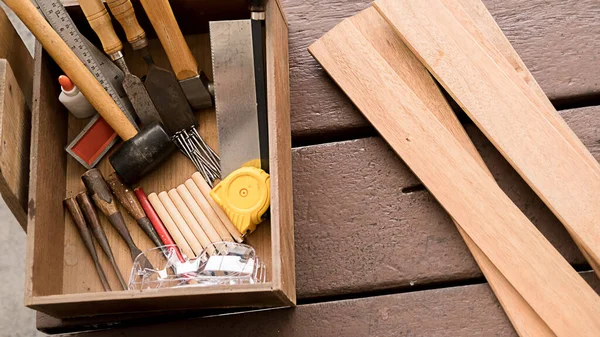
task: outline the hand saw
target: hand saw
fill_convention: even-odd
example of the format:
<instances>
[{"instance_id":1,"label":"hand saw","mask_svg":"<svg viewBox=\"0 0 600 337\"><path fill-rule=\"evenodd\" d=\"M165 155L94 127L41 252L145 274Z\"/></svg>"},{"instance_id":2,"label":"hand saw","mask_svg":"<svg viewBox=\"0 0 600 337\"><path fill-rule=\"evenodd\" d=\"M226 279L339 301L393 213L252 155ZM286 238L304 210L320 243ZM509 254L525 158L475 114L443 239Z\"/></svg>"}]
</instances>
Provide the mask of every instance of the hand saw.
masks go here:
<instances>
[{"instance_id":1,"label":"hand saw","mask_svg":"<svg viewBox=\"0 0 600 337\"><path fill-rule=\"evenodd\" d=\"M124 76L121 70L115 65L99 50L84 37L78 30L60 0L34 0L33 3L48 22L73 51L109 94L131 122L138 128L135 122L135 115L132 107L122 87L122 83Z\"/></svg>"}]
</instances>

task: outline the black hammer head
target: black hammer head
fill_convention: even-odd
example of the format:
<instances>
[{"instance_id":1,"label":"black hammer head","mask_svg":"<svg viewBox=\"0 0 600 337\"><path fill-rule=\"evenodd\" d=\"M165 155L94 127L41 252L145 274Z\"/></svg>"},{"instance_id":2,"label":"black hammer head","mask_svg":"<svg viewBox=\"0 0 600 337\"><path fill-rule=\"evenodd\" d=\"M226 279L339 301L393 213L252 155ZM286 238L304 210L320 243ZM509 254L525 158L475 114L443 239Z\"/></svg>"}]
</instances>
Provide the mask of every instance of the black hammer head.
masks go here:
<instances>
[{"instance_id":1,"label":"black hammer head","mask_svg":"<svg viewBox=\"0 0 600 337\"><path fill-rule=\"evenodd\" d=\"M157 122L148 126L141 131L134 137L123 143L119 149L110 157L110 162L115 170L123 179L128 184L134 184L147 174L152 171L170 156L177 148L162 125Z\"/></svg>"}]
</instances>

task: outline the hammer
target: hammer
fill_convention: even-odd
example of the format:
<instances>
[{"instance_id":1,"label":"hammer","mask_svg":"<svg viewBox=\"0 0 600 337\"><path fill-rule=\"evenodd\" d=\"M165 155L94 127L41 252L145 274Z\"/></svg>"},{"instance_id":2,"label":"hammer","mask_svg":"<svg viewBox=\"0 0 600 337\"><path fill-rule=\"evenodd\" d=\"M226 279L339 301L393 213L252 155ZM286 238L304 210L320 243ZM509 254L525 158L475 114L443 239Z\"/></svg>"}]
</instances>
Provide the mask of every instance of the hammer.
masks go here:
<instances>
[{"instance_id":1,"label":"hammer","mask_svg":"<svg viewBox=\"0 0 600 337\"><path fill-rule=\"evenodd\" d=\"M173 153L176 149L167 132L161 124L153 124L138 133L136 129L101 85L37 10L30 1L14 0L4 0L5 4L15 12L59 66L76 85L96 110L124 141L122 145L110 158L110 163L118 174L129 184L133 184L157 167Z\"/></svg>"}]
</instances>

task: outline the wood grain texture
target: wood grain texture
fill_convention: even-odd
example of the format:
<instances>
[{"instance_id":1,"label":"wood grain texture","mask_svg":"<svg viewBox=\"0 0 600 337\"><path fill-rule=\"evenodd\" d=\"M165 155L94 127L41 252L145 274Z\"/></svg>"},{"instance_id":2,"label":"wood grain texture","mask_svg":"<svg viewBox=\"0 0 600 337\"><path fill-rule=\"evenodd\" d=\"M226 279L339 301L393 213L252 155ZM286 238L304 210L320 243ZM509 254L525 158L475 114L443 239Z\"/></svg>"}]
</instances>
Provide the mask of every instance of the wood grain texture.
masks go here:
<instances>
[{"instance_id":1,"label":"wood grain texture","mask_svg":"<svg viewBox=\"0 0 600 337\"><path fill-rule=\"evenodd\" d=\"M99 38L106 54L111 55L116 53L122 50L123 46L113 27L111 18L102 0L80 0L79 3L90 25Z\"/></svg>"},{"instance_id":2,"label":"wood grain texture","mask_svg":"<svg viewBox=\"0 0 600 337\"><path fill-rule=\"evenodd\" d=\"M183 80L191 78L198 75L198 64L186 42L178 24L168 0L140 0L146 14L150 20L169 59L172 68L178 80Z\"/></svg>"},{"instance_id":3,"label":"wood grain texture","mask_svg":"<svg viewBox=\"0 0 600 337\"><path fill-rule=\"evenodd\" d=\"M371 7L347 20L355 26L378 53L382 55L398 75L410 83L412 89L428 107L428 108L446 128L454 136L485 171L490 177L491 174L462 126L429 73L397 35L394 30L377 11L375 8ZM547 326L525 301L514 288L490 261L456 222L459 232L512 323L521 336L554 336Z\"/></svg>"},{"instance_id":4,"label":"wood grain texture","mask_svg":"<svg viewBox=\"0 0 600 337\"><path fill-rule=\"evenodd\" d=\"M442 2L446 8L493 61L501 68L503 72L517 87L521 89L527 98L565 139L581 159L587 163L591 169L600 172L600 165L593 157L556 111L518 55L504 36L481 1L477 0L464 0L459 3L451 1L443 0ZM594 260L583 244L579 242L576 234L567 225L567 229L574 238L576 243L594 270L600 275L600 263Z\"/></svg>"},{"instance_id":5,"label":"wood grain texture","mask_svg":"<svg viewBox=\"0 0 600 337\"><path fill-rule=\"evenodd\" d=\"M133 326L95 332L82 333L74 336L99 337L119 335L125 337L176 335L190 333L224 335L235 337L260 335L265 337L278 336L297 337L332 336L375 337L393 336L408 337L454 337L458 336L481 337L495 336L504 337L516 337L517 335L504 315L488 286L484 284L471 285L389 295L302 305L294 309L285 309L260 312L250 312L234 315L178 320L158 323L148 320L144 326L139 326L145 322L132 322ZM71 327L49 317L38 315L38 327L43 326L50 332L68 332ZM598 291L600 286L592 273L588 272L581 275ZM87 323L91 328L96 326L97 318L89 318Z\"/></svg>"},{"instance_id":6,"label":"wood grain texture","mask_svg":"<svg viewBox=\"0 0 600 337\"><path fill-rule=\"evenodd\" d=\"M22 227L26 230L27 224L27 210L29 179L29 161L31 129L31 112L27 104L26 99L8 61L0 58L0 192L4 201Z\"/></svg>"},{"instance_id":7,"label":"wood grain texture","mask_svg":"<svg viewBox=\"0 0 600 337\"><path fill-rule=\"evenodd\" d=\"M409 86L369 44L355 26L347 22L343 22L309 47L310 51L400 156L406 161L436 198L503 275L558 336L567 336L573 333L592 336L600 332L600 326L590 313L600 305L600 300L558 253L485 173L412 91ZM559 298L574 287L578 289L570 295Z\"/></svg>"},{"instance_id":8,"label":"wood grain texture","mask_svg":"<svg viewBox=\"0 0 600 337\"><path fill-rule=\"evenodd\" d=\"M107 3L113 16L121 25L126 35L128 41L132 46L136 50L147 46L146 33L139 24L134 10L132 4L129 0L108 0Z\"/></svg>"},{"instance_id":9,"label":"wood grain texture","mask_svg":"<svg viewBox=\"0 0 600 337\"><path fill-rule=\"evenodd\" d=\"M498 53L468 31L442 1L430 3L415 2L409 6L381 1L374 4L395 28L437 79L513 165L536 192L562 221L576 241L597 265L600 261L600 237L594 223L600 214L595 207L600 201L600 166L594 161L581 143L571 133L554 111L549 111L543 102L538 102L539 96L529 90L525 83L514 78L518 75L510 66L500 62L494 53ZM432 21L423 21L423 28L407 27L405 18L408 14L416 20L426 17Z\"/></svg>"},{"instance_id":10,"label":"wood grain texture","mask_svg":"<svg viewBox=\"0 0 600 337\"><path fill-rule=\"evenodd\" d=\"M15 30L4 11L0 11L0 58L6 59L12 67L17 81L29 108L32 109L32 92L34 72L34 61L32 56Z\"/></svg>"},{"instance_id":11,"label":"wood grain texture","mask_svg":"<svg viewBox=\"0 0 600 337\"><path fill-rule=\"evenodd\" d=\"M281 289L285 295L284 301L290 304L295 304L296 300L295 268L294 253L294 236L288 234L293 233L294 224L293 209L292 169L291 140L290 99L288 40L288 27L278 1L271 1L267 4L266 15L266 66L268 126L269 130L270 191L271 195L270 222L272 229L272 235L273 251L280 253L273 256L271 267L273 271L274 278L273 282Z\"/></svg>"},{"instance_id":12,"label":"wood grain texture","mask_svg":"<svg viewBox=\"0 0 600 337\"><path fill-rule=\"evenodd\" d=\"M600 94L600 86L597 80L600 70L592 65L598 64L598 50L600 43L594 36L600 35L600 23L596 19L600 14L600 7L595 0L574 1L544 0L525 1L521 0L484 0L485 4L544 90L552 100L564 100L569 98ZM293 136L315 136L327 131L346 132L367 127L366 121L328 77L306 50L309 45L343 19L352 16L369 6L372 1L362 0L343 1L293 0L283 0L282 4L290 23L290 62Z\"/></svg>"},{"instance_id":13,"label":"wood grain texture","mask_svg":"<svg viewBox=\"0 0 600 337\"><path fill-rule=\"evenodd\" d=\"M55 294L61 292L64 250L63 241L65 225L54 227L46 224L64 224L66 215L60 204L60 198L55 197L64 193L66 165L66 159L63 148L67 143L66 135L67 131L66 123L67 112L60 104L57 99L59 93L55 81L57 77L55 66L48 56L37 42L35 57L35 73L33 89L34 95L32 112L31 165L28 210L28 226L25 286L25 304L29 304L34 296ZM32 279L33 275L42 280L37 282ZM94 272L91 264L90 273ZM83 245L81 252L85 252Z\"/></svg>"}]
</instances>

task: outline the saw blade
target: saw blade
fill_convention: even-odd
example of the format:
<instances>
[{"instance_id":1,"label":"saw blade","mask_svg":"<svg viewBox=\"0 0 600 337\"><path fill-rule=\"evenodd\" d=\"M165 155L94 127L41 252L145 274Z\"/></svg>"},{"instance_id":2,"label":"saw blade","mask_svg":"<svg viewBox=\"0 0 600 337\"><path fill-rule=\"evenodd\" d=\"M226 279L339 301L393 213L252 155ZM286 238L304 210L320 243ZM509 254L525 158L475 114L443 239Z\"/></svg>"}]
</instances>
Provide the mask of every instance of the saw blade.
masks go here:
<instances>
[{"instance_id":1,"label":"saw blade","mask_svg":"<svg viewBox=\"0 0 600 337\"><path fill-rule=\"evenodd\" d=\"M135 127L140 130L135 122L135 115L131 105L121 85L124 75L108 58L84 37L78 30L60 0L34 0L35 5L53 28L95 77Z\"/></svg>"}]
</instances>

